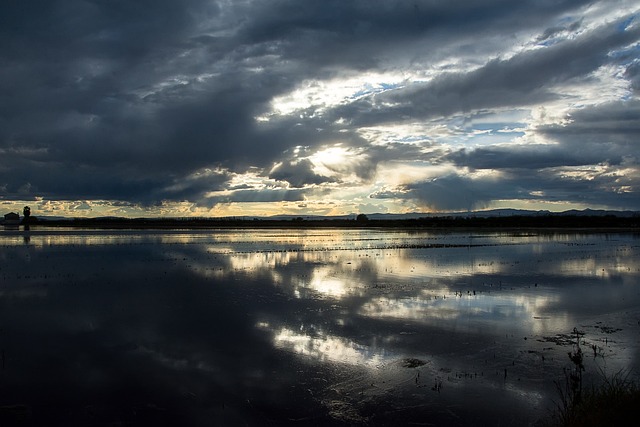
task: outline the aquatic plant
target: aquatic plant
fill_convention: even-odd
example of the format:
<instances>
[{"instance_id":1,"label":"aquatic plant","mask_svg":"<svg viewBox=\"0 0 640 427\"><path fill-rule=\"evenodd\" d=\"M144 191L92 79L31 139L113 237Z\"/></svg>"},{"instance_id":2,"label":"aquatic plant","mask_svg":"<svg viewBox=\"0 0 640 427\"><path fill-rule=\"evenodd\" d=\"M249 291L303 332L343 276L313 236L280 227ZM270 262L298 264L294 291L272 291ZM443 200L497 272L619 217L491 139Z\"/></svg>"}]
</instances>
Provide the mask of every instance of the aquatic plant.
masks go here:
<instances>
[{"instance_id":1,"label":"aquatic plant","mask_svg":"<svg viewBox=\"0 0 640 427\"><path fill-rule=\"evenodd\" d=\"M580 337L585 334L574 328L573 332L577 338L572 352L568 352L568 356L573 366L569 369L564 369L564 384L555 383L561 400L556 403L556 410L552 416L550 425L571 427L576 426L591 426L614 425L618 426L635 425L633 416L640 404L640 389L637 382L629 379L630 372L622 370L608 378L601 370L602 378L601 384L584 389L582 372L585 370L583 362L584 358L580 345Z\"/></svg>"},{"instance_id":2,"label":"aquatic plant","mask_svg":"<svg viewBox=\"0 0 640 427\"><path fill-rule=\"evenodd\" d=\"M620 371L609 378L603 375L603 380L601 384L586 389L581 395L579 400L573 400L566 393L562 394L562 402L553 416L551 425L571 427L576 426L597 426L612 425L619 426L636 425L635 415L640 404L640 389L637 382L629 379L629 371Z\"/></svg>"},{"instance_id":3,"label":"aquatic plant","mask_svg":"<svg viewBox=\"0 0 640 427\"><path fill-rule=\"evenodd\" d=\"M582 398L582 386L583 378L582 374L584 370L583 355L580 345L580 336L584 334L575 328L572 330L576 338L573 351L568 352L568 356L573 365L570 369L564 368L564 383L555 382L556 388L560 397L560 402L556 403L557 409L556 418L557 416L560 425L574 425L570 422L574 417L574 412L580 405Z\"/></svg>"}]
</instances>

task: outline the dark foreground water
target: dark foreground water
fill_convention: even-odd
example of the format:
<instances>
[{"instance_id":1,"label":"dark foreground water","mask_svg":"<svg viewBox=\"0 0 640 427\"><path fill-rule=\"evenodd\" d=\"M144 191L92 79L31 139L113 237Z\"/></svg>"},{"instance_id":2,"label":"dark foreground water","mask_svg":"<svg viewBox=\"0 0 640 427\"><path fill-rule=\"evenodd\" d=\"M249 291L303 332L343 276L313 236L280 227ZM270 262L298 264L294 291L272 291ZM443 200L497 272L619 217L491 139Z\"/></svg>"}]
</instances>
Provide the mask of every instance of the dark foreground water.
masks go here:
<instances>
[{"instance_id":1,"label":"dark foreground water","mask_svg":"<svg viewBox=\"0 0 640 427\"><path fill-rule=\"evenodd\" d=\"M466 233L438 233L384 230L75 231L73 230L0 231L0 425L138 426L293 425L532 425L548 417L559 397L554 384L564 382L564 370L572 366L567 353L575 350L574 328L583 333L580 344L585 354L585 384L624 369L634 379L640 367L640 236L636 234Z\"/></svg>"}]
</instances>

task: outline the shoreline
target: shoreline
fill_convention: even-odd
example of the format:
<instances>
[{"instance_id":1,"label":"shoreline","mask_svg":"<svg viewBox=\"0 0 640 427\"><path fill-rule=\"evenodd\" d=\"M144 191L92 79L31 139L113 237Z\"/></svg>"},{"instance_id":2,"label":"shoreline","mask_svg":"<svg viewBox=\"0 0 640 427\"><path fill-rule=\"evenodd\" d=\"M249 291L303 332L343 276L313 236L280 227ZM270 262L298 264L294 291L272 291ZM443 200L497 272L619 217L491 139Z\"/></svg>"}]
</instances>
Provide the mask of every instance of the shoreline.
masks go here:
<instances>
[{"instance_id":1,"label":"shoreline","mask_svg":"<svg viewBox=\"0 0 640 427\"><path fill-rule=\"evenodd\" d=\"M290 220L274 219L255 219L249 220L202 218L164 218L160 219L144 218L76 218L59 220L31 219L28 224L1 224L5 230L16 231L26 231L35 230L41 227L84 229L145 230L153 229L164 230L248 229L287 229L298 230L332 228L337 229L397 229L443 231L477 231L481 230L510 232L517 231L539 231L560 232L564 231L579 232L640 232L640 217L588 216L513 216L509 217L434 217L414 219L396 219L392 220L380 219L355 220L335 219L304 220L299 218Z\"/></svg>"}]
</instances>

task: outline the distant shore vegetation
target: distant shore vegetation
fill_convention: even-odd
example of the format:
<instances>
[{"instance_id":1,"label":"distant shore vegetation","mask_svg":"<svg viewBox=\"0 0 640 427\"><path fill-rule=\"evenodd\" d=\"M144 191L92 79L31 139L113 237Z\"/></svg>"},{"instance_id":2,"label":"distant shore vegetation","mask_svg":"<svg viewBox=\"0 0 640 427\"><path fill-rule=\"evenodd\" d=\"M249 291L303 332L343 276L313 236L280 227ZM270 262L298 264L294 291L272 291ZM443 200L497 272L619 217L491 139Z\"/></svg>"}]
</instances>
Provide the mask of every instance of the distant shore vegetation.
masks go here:
<instances>
[{"instance_id":1,"label":"distant shore vegetation","mask_svg":"<svg viewBox=\"0 0 640 427\"><path fill-rule=\"evenodd\" d=\"M520 215L487 217L467 216L451 216L398 219L373 219L361 214L353 218L310 218L296 217L275 219L271 218L204 218L200 217L168 218L125 218L117 217L53 219L30 217L30 226L127 229L153 228L166 229L229 228L318 228L322 227L349 228L365 227L370 228L490 228L538 228L611 229L640 229L640 216L591 215L544 215L538 216Z\"/></svg>"}]
</instances>

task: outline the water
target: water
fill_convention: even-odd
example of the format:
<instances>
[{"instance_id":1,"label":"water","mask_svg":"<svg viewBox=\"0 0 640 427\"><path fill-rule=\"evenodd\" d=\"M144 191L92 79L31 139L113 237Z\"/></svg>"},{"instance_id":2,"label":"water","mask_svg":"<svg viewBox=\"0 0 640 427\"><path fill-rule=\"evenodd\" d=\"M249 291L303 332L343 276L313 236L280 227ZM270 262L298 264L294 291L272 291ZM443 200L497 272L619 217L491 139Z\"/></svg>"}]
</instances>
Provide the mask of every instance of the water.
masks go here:
<instances>
[{"instance_id":1,"label":"water","mask_svg":"<svg viewBox=\"0 0 640 427\"><path fill-rule=\"evenodd\" d=\"M431 232L399 230L264 230L122 231L39 229L0 232L0 420L6 425L358 425L426 424L443 425L532 425L548 416L558 398L556 383L564 381L563 369L572 367L567 353L575 350L574 328L583 333L580 345L585 354L585 383L625 369L634 379L640 365L640 239L638 234Z\"/></svg>"}]
</instances>

